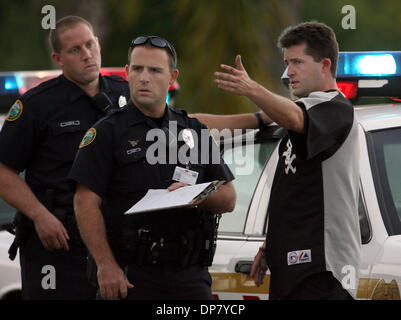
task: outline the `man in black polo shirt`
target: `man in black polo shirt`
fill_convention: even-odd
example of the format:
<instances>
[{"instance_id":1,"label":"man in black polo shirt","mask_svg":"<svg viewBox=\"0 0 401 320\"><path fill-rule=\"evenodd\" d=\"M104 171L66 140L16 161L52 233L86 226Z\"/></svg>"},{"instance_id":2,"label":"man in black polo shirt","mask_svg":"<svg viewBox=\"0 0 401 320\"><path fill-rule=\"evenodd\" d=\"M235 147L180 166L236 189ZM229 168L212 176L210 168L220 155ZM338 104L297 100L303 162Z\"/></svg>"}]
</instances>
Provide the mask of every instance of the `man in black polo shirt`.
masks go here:
<instances>
[{"instance_id":1,"label":"man in black polo shirt","mask_svg":"<svg viewBox=\"0 0 401 320\"><path fill-rule=\"evenodd\" d=\"M338 45L333 30L322 23L306 22L285 30L279 41L279 46L283 49L290 85L294 95L300 98L294 102L273 93L249 78L241 62L241 56L236 57L236 69L222 64L223 72L216 72L216 84L223 90L246 96L257 105L273 120L288 130L287 136L282 139L279 148L279 160L273 181L268 212L268 227L266 241L255 258L251 274L258 286L262 283L268 266L271 272L269 299L350 299L355 293L355 283L357 283L360 252L360 234L358 216L359 153L358 132L353 106L337 89L335 80L338 54ZM343 281L346 277L353 276L352 281Z\"/></svg>"},{"instance_id":2,"label":"man in black polo shirt","mask_svg":"<svg viewBox=\"0 0 401 320\"><path fill-rule=\"evenodd\" d=\"M232 184L233 176L219 155L218 149L205 126L195 119L188 117L185 111L168 107L165 103L169 85L178 77L175 50L165 39L152 36L140 36L132 42L128 54L127 77L130 87L131 100L126 107L103 119L89 129L82 141L70 174L71 179L78 183L74 202L78 225L82 236L97 265L97 279L102 299L212 299L211 280L207 266L211 264L215 234L214 215L234 210L235 192ZM223 179L226 183L200 204L198 209L175 209L127 216L123 214L143 197L149 189L175 189L183 186L186 179L191 185ZM148 137L150 132L166 138L157 155L151 151L156 142ZM180 151L185 146L196 151L188 162ZM189 175L183 181L177 173L187 168ZM153 156L161 158L155 162ZM205 260L204 251L209 258ZM161 153L166 156L164 162ZM212 157L217 154L217 159Z\"/></svg>"},{"instance_id":3,"label":"man in black polo shirt","mask_svg":"<svg viewBox=\"0 0 401 320\"><path fill-rule=\"evenodd\" d=\"M90 126L106 114L102 111L109 105L99 103L93 97L100 92L106 93L115 107L129 99L128 83L120 77L104 77L99 74L101 60L99 43L89 22L79 17L69 16L59 20L55 29L50 32L49 40L53 50L52 57L64 73L56 78L45 82L27 92L18 99L11 108L0 134L0 196L17 209L17 236L10 253L12 259L19 245L22 282L22 299L94 299L96 290L88 282L86 276L86 260L87 250L80 239L73 212L73 192L67 183L67 177L82 137ZM18 173L25 170L25 181L19 177Z\"/></svg>"}]
</instances>

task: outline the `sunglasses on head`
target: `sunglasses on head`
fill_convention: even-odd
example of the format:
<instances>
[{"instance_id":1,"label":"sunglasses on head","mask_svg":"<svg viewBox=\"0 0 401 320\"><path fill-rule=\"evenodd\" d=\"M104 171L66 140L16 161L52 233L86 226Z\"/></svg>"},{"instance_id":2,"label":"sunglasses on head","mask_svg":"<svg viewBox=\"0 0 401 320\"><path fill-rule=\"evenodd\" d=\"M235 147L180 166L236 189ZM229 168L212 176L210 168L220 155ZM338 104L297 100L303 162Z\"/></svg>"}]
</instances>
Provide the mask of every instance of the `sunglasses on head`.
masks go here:
<instances>
[{"instance_id":1,"label":"sunglasses on head","mask_svg":"<svg viewBox=\"0 0 401 320\"><path fill-rule=\"evenodd\" d=\"M143 45L149 42L153 46L158 48L167 49L170 53L172 55L174 64L174 69L176 66L176 60L177 60L175 51L168 41L164 39L157 36L140 36L132 40L130 47L131 46L132 48L139 45Z\"/></svg>"}]
</instances>

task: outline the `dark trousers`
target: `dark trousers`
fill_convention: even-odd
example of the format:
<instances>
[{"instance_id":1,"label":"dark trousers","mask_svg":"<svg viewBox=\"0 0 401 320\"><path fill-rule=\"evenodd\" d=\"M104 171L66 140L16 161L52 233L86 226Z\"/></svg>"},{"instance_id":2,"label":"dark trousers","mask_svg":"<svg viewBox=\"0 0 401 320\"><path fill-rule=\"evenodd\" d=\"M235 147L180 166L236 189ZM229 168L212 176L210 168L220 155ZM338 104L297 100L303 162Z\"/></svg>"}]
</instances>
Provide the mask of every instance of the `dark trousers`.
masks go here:
<instances>
[{"instance_id":1,"label":"dark trousers","mask_svg":"<svg viewBox=\"0 0 401 320\"><path fill-rule=\"evenodd\" d=\"M86 272L86 260L87 252L86 247L82 244L76 244L69 242L70 251L58 250L49 251L44 248L35 232L20 249L21 279L22 277L22 298L32 300L86 300L95 299L96 293L96 289L88 283Z\"/></svg>"},{"instance_id":2,"label":"dark trousers","mask_svg":"<svg viewBox=\"0 0 401 320\"><path fill-rule=\"evenodd\" d=\"M269 292L269 300L354 300L352 296L344 289L339 281L333 276L331 272L322 272L320 273L313 274L307 277L298 284L288 295L282 296L277 295L275 292Z\"/></svg>"},{"instance_id":3,"label":"dark trousers","mask_svg":"<svg viewBox=\"0 0 401 320\"><path fill-rule=\"evenodd\" d=\"M160 263L161 264L139 266L134 264L128 266L128 270L127 277L130 283L134 285L134 288L128 290L127 300L213 300L211 289L211 277L206 267L195 265L184 268L178 267L172 264ZM100 296L98 292L98 300Z\"/></svg>"}]
</instances>

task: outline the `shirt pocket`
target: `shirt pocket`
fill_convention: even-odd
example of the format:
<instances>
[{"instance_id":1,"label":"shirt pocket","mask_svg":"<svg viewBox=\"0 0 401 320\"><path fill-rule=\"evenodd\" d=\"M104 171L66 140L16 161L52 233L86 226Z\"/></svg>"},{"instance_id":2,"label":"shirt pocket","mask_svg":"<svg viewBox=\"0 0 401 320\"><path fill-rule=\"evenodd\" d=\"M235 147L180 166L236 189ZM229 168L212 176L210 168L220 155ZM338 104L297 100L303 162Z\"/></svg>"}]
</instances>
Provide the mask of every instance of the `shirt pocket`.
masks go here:
<instances>
[{"instance_id":1,"label":"shirt pocket","mask_svg":"<svg viewBox=\"0 0 401 320\"><path fill-rule=\"evenodd\" d=\"M140 146L137 146L130 149L119 150L117 156L117 165L114 172L114 185L118 187L119 191L124 193L137 192L149 189L155 180L155 176L156 170L151 170L151 166L146 159L146 150Z\"/></svg>"},{"instance_id":2,"label":"shirt pocket","mask_svg":"<svg viewBox=\"0 0 401 320\"><path fill-rule=\"evenodd\" d=\"M50 123L50 129L49 140L47 141L49 150L54 154L52 155L61 159L70 160L72 161L74 159L80 143L86 131L89 129L90 125L87 120L69 120L65 121L57 121Z\"/></svg>"},{"instance_id":3,"label":"shirt pocket","mask_svg":"<svg viewBox=\"0 0 401 320\"><path fill-rule=\"evenodd\" d=\"M197 176L196 184L205 183L203 182L208 182L210 181L205 181L206 177L206 165L202 164L194 164L190 163L189 168L189 169L198 173L198 178Z\"/></svg>"}]
</instances>

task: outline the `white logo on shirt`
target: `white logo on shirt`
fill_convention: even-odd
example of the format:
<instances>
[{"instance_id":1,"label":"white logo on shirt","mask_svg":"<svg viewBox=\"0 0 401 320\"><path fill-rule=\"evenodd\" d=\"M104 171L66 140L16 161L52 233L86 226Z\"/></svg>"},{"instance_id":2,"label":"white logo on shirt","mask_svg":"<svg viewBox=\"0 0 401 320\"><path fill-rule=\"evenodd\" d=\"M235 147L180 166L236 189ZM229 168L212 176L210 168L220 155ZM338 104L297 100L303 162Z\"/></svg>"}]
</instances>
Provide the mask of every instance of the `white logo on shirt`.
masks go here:
<instances>
[{"instance_id":1,"label":"white logo on shirt","mask_svg":"<svg viewBox=\"0 0 401 320\"><path fill-rule=\"evenodd\" d=\"M287 146L287 150L285 152L284 151L282 156L286 158L285 161L285 165L287 165L287 167L285 169L285 173L288 174L290 169L295 175L296 171L296 167L294 167L293 168L292 163L296 157L296 155L294 154L292 154L292 144L290 140L288 138L288 141L286 145Z\"/></svg>"},{"instance_id":2,"label":"white logo on shirt","mask_svg":"<svg viewBox=\"0 0 401 320\"><path fill-rule=\"evenodd\" d=\"M288 252L287 255L287 264L290 265L306 263L308 263L312 262L311 251L310 249L305 249L307 250L303 250Z\"/></svg>"}]
</instances>

